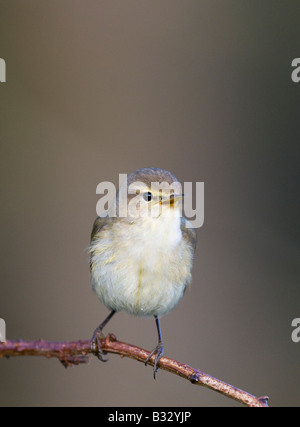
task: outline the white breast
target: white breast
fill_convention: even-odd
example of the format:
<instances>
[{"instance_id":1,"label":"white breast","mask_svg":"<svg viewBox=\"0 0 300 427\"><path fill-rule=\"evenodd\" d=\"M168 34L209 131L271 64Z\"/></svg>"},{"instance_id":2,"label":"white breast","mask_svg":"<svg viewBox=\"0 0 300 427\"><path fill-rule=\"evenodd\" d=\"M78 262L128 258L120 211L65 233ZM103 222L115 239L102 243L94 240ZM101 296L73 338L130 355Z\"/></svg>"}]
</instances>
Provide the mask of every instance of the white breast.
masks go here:
<instances>
[{"instance_id":1,"label":"white breast","mask_svg":"<svg viewBox=\"0 0 300 427\"><path fill-rule=\"evenodd\" d=\"M123 310L135 315L148 316L156 315L161 316L170 311L178 302L181 298L186 284L190 279L191 259L183 240L180 225L180 217L164 218L153 218L149 217L138 223L131 224L116 222L112 232L106 232L94 245L92 277L93 287L101 301L110 309L118 311ZM188 266L185 261L189 262Z\"/></svg>"}]
</instances>

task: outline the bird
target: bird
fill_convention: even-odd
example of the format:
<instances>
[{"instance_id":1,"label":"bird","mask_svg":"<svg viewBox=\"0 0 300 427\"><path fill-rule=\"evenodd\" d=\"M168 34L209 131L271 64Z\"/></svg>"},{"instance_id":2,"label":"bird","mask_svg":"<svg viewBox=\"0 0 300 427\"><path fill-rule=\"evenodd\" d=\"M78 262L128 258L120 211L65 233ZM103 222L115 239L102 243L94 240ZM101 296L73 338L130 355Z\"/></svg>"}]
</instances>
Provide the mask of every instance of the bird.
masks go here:
<instances>
[{"instance_id":1,"label":"bird","mask_svg":"<svg viewBox=\"0 0 300 427\"><path fill-rule=\"evenodd\" d=\"M101 361L106 361L101 346L102 330L117 311L123 311L135 316L154 317L158 336L158 343L145 362L146 366L154 354L153 371L154 380L159 367L159 362L164 353L164 345L161 332L160 319L174 308L182 298L187 286L192 282L192 270L196 240L196 233L190 222L182 214L182 200L184 196L179 181L171 172L158 168L149 167L139 169L129 175L120 187L112 204L105 216L98 216L93 225L89 250L91 279L92 288L102 303L109 309L110 313L96 329L92 338L92 348ZM126 214L121 210L125 207Z\"/></svg>"}]
</instances>

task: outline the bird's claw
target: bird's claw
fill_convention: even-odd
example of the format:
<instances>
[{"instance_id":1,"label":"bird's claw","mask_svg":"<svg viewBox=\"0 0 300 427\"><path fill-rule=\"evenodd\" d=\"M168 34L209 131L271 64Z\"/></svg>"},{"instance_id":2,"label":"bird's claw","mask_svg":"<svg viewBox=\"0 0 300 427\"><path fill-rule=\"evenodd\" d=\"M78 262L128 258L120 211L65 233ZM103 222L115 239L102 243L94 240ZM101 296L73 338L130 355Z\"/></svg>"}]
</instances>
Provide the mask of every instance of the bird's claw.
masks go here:
<instances>
[{"instance_id":1,"label":"bird's claw","mask_svg":"<svg viewBox=\"0 0 300 427\"><path fill-rule=\"evenodd\" d=\"M156 374L157 370L158 372L159 366L159 362L164 353L164 347L162 342L159 342L155 349L152 351L148 357L145 362L145 366L147 365L153 355L155 354L154 364L153 369L153 376L155 380Z\"/></svg>"},{"instance_id":2,"label":"bird's claw","mask_svg":"<svg viewBox=\"0 0 300 427\"><path fill-rule=\"evenodd\" d=\"M95 353L99 360L100 360L103 362L107 362L108 360L109 359L104 357L104 353L101 347L101 339L105 338L104 337L104 336L101 329L97 328L94 333L91 342L91 346L93 353Z\"/></svg>"}]
</instances>

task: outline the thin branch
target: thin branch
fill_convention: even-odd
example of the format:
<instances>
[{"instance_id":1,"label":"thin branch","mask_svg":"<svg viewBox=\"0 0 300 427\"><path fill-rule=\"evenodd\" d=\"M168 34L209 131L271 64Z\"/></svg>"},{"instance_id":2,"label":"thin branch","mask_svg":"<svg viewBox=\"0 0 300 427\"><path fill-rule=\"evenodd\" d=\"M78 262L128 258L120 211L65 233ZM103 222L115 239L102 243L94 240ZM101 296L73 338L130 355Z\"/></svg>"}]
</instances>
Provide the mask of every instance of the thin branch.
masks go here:
<instances>
[{"instance_id":1,"label":"thin branch","mask_svg":"<svg viewBox=\"0 0 300 427\"><path fill-rule=\"evenodd\" d=\"M87 362L90 354L95 354L92 349L90 340L83 340L68 342L54 342L41 340L37 341L7 341L0 344L0 357L21 356L44 356L48 358L55 357L59 359L65 367ZM159 360L159 368L178 375L188 380L193 384L200 385L209 388L250 407L268 407L268 396L256 397L244 391L217 379L197 369L195 369L186 364L164 357ZM129 344L118 341L113 334L109 334L101 340L101 347L104 353L113 353L118 354L122 357L128 357L145 363L151 352ZM149 365L153 365L155 355L149 360Z\"/></svg>"}]
</instances>

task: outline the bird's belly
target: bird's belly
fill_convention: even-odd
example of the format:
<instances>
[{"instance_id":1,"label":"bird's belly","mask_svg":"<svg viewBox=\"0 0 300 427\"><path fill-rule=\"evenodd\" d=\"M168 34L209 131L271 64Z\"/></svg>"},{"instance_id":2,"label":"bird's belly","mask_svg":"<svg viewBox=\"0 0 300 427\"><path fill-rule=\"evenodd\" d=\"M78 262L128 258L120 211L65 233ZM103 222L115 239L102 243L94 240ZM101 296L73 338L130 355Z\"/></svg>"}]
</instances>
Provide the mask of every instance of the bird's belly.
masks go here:
<instances>
[{"instance_id":1,"label":"bird's belly","mask_svg":"<svg viewBox=\"0 0 300 427\"><path fill-rule=\"evenodd\" d=\"M106 255L97 257L97 262L92 272L92 281L93 287L99 298L108 308L117 311L125 311L135 315L146 316L162 316L172 310L182 297L187 282L189 278L190 272L183 268L180 259L180 253L163 254L156 251L146 253L134 254L129 251L125 253L115 253L110 257L107 258L107 250Z\"/></svg>"},{"instance_id":2,"label":"bird's belly","mask_svg":"<svg viewBox=\"0 0 300 427\"><path fill-rule=\"evenodd\" d=\"M112 233L103 233L102 238L95 242L92 251L92 285L100 300L110 309L117 311L126 311L134 315L149 316L155 315L161 316L172 310L182 297L186 284L191 282L192 248L183 240L180 225L180 217L173 220L162 219L159 224L152 220L146 221L139 227L116 223Z\"/></svg>"}]
</instances>

